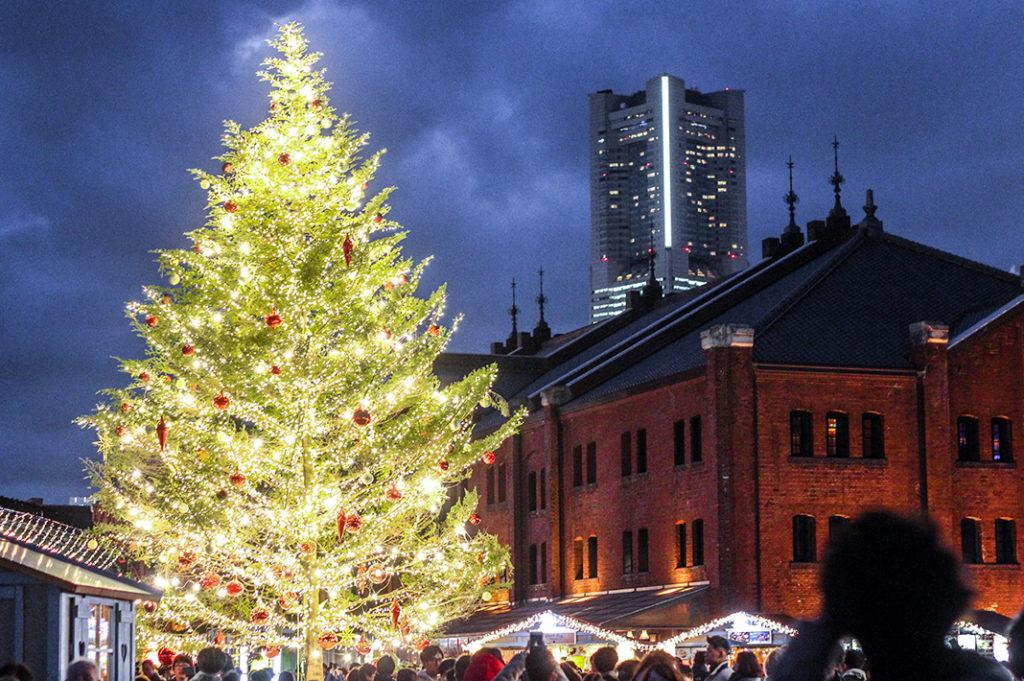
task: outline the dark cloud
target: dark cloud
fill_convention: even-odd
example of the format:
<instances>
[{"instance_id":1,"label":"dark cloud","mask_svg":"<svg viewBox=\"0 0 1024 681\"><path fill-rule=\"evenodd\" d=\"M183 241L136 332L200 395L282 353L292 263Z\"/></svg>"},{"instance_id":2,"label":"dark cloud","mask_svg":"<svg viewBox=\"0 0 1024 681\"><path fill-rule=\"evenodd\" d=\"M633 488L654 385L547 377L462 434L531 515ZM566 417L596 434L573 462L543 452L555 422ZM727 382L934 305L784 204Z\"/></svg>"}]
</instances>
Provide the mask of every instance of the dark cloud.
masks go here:
<instances>
[{"instance_id":1,"label":"dark cloud","mask_svg":"<svg viewBox=\"0 0 1024 681\"><path fill-rule=\"evenodd\" d=\"M426 285L449 282L449 315L466 315L452 348L479 352L508 332L508 282L521 280L522 326L535 324L536 269L544 265L549 321L557 332L586 323L589 234L586 95L598 89L630 92L665 70L701 89L737 88L746 90L749 252L785 225L786 157L794 155L799 221L822 217L830 206L831 138L839 135L845 206L858 217L864 189L874 187L880 217L891 231L1007 269L1024 258L1018 223L1023 212L1019 27L1024 21L1020 2L952 3L701 2L569 3L560 0L408 2L88 2L6 1L0 31L0 138L4 167L0 189L0 345L3 349L0 494L60 498L85 492L79 459L95 455L91 435L70 422L90 410L100 389L120 384L111 355L138 356L142 349L123 316L123 305L157 277L152 249L183 245L182 233L204 223L205 197L186 169L214 167L224 118L254 126L266 113L266 87L254 76L278 21L301 20L334 85L332 101L372 134L371 149L388 147L378 185L397 185L391 214L410 229L405 252L416 260L434 254Z\"/></svg>"}]
</instances>

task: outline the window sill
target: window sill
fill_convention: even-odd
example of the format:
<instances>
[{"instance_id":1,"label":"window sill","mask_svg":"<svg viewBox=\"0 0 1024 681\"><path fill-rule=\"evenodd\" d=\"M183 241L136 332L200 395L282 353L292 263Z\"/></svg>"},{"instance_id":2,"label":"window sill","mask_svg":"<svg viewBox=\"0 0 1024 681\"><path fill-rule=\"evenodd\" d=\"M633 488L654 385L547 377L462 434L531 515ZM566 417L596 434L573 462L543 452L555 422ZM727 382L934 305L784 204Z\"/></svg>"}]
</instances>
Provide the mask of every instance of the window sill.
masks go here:
<instances>
[{"instance_id":1,"label":"window sill","mask_svg":"<svg viewBox=\"0 0 1024 681\"><path fill-rule=\"evenodd\" d=\"M571 493L578 493L591 491L597 489L598 485L595 481L595 483L589 483L585 485L579 486L575 486L571 488Z\"/></svg>"},{"instance_id":2,"label":"window sill","mask_svg":"<svg viewBox=\"0 0 1024 681\"><path fill-rule=\"evenodd\" d=\"M1016 469L1015 461L982 461L956 460L955 464L957 468L1006 469Z\"/></svg>"},{"instance_id":3,"label":"window sill","mask_svg":"<svg viewBox=\"0 0 1024 681\"><path fill-rule=\"evenodd\" d=\"M703 463L703 460L699 460L680 464L674 464L674 470L679 471L684 471L688 469L694 468L701 467Z\"/></svg>"},{"instance_id":4,"label":"window sill","mask_svg":"<svg viewBox=\"0 0 1024 681\"><path fill-rule=\"evenodd\" d=\"M888 463L888 458L839 457L817 456L794 456L790 455L788 459L791 463L802 464L820 464L825 463L836 464L842 466L859 465L863 465L871 467L886 467Z\"/></svg>"},{"instance_id":5,"label":"window sill","mask_svg":"<svg viewBox=\"0 0 1024 681\"><path fill-rule=\"evenodd\" d=\"M964 563L965 567L969 568L983 568L990 569L1013 570L1019 570L1021 566L1019 562L1007 563L997 563L994 562L990 563Z\"/></svg>"},{"instance_id":6,"label":"window sill","mask_svg":"<svg viewBox=\"0 0 1024 681\"><path fill-rule=\"evenodd\" d=\"M800 570L816 570L819 566L819 562L806 562L790 561L789 565L791 569Z\"/></svg>"}]
</instances>

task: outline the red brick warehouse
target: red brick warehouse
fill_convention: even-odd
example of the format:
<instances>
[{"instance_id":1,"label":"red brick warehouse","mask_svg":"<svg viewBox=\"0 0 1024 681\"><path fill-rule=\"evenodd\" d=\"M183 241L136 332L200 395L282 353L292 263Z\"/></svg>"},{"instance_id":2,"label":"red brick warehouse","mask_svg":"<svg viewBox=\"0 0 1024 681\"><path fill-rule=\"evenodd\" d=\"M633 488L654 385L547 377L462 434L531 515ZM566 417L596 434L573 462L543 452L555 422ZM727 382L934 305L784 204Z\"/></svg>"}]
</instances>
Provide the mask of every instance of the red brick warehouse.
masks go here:
<instances>
[{"instance_id":1,"label":"red brick warehouse","mask_svg":"<svg viewBox=\"0 0 1024 681\"><path fill-rule=\"evenodd\" d=\"M737 610L798 616L817 614L817 571L830 531L865 509L882 506L909 513L926 510L964 561L977 595L973 608L1011 615L1024 605L1024 580L1018 560L1016 521L1024 516L1024 482L1014 457L1012 434L1024 417L1024 298L1019 277L884 232L870 198L863 221L853 227L841 207L826 220L808 223L806 244L798 229L764 242L764 260L739 274L693 291L662 297L656 283L632 297L626 314L551 339L545 326L495 345L491 355L447 355L439 368L445 374L497 360L501 370L498 391L531 412L519 435L502 447L494 464L480 466L471 483L480 491L482 526L512 546L515 569L514 601L670 585L704 587L672 591L672 607L652 608L643 622L651 629L679 630Z\"/></svg>"}]
</instances>

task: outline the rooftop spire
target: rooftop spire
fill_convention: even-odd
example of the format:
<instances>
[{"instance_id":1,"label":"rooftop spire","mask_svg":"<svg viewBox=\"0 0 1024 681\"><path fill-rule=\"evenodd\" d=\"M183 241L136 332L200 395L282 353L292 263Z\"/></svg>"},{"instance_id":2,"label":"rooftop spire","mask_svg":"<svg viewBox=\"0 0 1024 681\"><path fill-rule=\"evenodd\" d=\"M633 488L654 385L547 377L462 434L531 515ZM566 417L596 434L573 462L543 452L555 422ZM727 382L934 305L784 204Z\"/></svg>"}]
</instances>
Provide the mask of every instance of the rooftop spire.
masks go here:
<instances>
[{"instance_id":1,"label":"rooftop spire","mask_svg":"<svg viewBox=\"0 0 1024 681\"><path fill-rule=\"evenodd\" d=\"M873 199L873 191L869 188L866 193L866 202L863 208L865 212L865 217L857 226L862 229L870 236L877 237L881 235L883 230L883 223L874 216L877 209Z\"/></svg>"},{"instance_id":2,"label":"rooftop spire","mask_svg":"<svg viewBox=\"0 0 1024 681\"><path fill-rule=\"evenodd\" d=\"M648 250L649 270L648 286L656 284L655 267L655 261L656 255L654 245L654 236L652 232L650 236L650 245Z\"/></svg>"},{"instance_id":3,"label":"rooftop spire","mask_svg":"<svg viewBox=\"0 0 1024 681\"><path fill-rule=\"evenodd\" d=\"M545 324L544 311L544 305L547 300L543 292L543 277L544 271L542 267L538 270L539 278L539 294L536 300L539 305L540 317L540 324Z\"/></svg>"},{"instance_id":4,"label":"rooftop spire","mask_svg":"<svg viewBox=\"0 0 1024 681\"><path fill-rule=\"evenodd\" d=\"M533 331L533 340L538 346L551 338L551 331L544 317L544 306L547 301L543 291L543 277L544 271L542 267L538 270L540 285L539 295L536 300L539 305L540 314L540 318L536 326Z\"/></svg>"},{"instance_id":5,"label":"rooftop spire","mask_svg":"<svg viewBox=\"0 0 1024 681\"><path fill-rule=\"evenodd\" d=\"M846 216L847 214L840 201L840 187L846 180L839 171L838 166L838 151L839 143L835 135L832 145L834 152L834 172L828 180L833 186L835 197L835 204L828 216L833 217Z\"/></svg>"},{"instance_id":6,"label":"rooftop spire","mask_svg":"<svg viewBox=\"0 0 1024 681\"><path fill-rule=\"evenodd\" d=\"M512 298L512 306L508 310L511 315L512 321L512 338L515 338L518 331L517 326L517 318L519 311L519 309L516 304L516 282L514 277L511 282Z\"/></svg>"},{"instance_id":7,"label":"rooftop spire","mask_svg":"<svg viewBox=\"0 0 1024 681\"><path fill-rule=\"evenodd\" d=\"M789 205L789 214L790 218L788 226L785 228L784 233L788 233L799 232L799 228L795 222L795 204L799 201L799 197L795 193L793 189L793 168L794 164L790 155L787 165L789 172L789 191L784 197L784 201Z\"/></svg>"}]
</instances>

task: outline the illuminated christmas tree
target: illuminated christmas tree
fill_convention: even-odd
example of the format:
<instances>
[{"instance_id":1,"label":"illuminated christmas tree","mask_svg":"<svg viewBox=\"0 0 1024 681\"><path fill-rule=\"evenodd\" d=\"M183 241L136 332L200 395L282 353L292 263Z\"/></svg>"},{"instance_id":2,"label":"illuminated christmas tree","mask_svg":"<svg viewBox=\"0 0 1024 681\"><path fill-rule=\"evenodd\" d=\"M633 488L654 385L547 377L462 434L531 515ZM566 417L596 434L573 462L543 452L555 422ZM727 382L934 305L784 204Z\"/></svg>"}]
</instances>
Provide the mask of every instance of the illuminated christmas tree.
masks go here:
<instances>
[{"instance_id":1,"label":"illuminated christmas tree","mask_svg":"<svg viewBox=\"0 0 1024 681\"><path fill-rule=\"evenodd\" d=\"M228 121L220 174L193 171L209 195L207 224L189 233L192 249L158 251L167 286L144 286L145 301L128 304L128 315L148 346L147 359L120 362L131 381L82 422L97 429L104 462L92 467L100 504L113 518L98 529L113 536L132 559L151 567L154 583L167 589L163 600L141 612L143 646L194 650L214 640L269 650L295 645L309 664L308 679L321 678L320 650L350 644L360 651L422 647L442 623L489 600L508 564L507 552L492 536L476 532L475 492L455 493L476 462L493 463L492 450L517 428L518 415L487 437L472 439L473 410L502 404L491 391L496 369L489 366L443 388L431 370L451 331L440 326L444 288L424 299L414 296L423 267L401 258L398 225L387 219L386 190L367 196L381 153L359 157L367 142L329 104L326 84L299 26L290 24L271 43L282 55L266 61L260 76L271 84L270 117L250 131Z\"/></svg>"}]
</instances>

